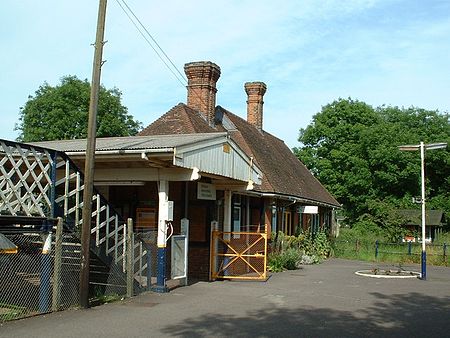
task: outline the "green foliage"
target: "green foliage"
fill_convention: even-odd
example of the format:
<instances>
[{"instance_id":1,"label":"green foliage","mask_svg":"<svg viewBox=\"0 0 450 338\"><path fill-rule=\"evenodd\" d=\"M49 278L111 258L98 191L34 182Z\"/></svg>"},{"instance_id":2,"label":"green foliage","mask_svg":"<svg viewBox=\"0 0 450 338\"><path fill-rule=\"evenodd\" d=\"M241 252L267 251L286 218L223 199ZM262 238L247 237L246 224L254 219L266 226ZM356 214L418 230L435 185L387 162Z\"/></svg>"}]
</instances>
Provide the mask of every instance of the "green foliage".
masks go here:
<instances>
[{"instance_id":1,"label":"green foliage","mask_svg":"<svg viewBox=\"0 0 450 338\"><path fill-rule=\"evenodd\" d=\"M442 244L446 243L447 247L447 255L450 256L450 231L446 231L448 232L444 232L437 237L433 243L434 244Z\"/></svg>"},{"instance_id":2,"label":"green foliage","mask_svg":"<svg viewBox=\"0 0 450 338\"><path fill-rule=\"evenodd\" d=\"M268 267L269 271L276 272L280 272L286 270L293 270L298 268L298 265L301 259L301 252L297 249L292 247L280 252L273 252L269 254L268 261Z\"/></svg>"},{"instance_id":3,"label":"green foliage","mask_svg":"<svg viewBox=\"0 0 450 338\"><path fill-rule=\"evenodd\" d=\"M403 108L385 106L374 108L362 102L350 99L340 99L323 107L322 111L315 115L311 124L300 131L299 140L303 146L293 149L297 156L314 174L338 200L343 206L347 221L351 226L364 227L386 231L392 239L402 234L398 231L399 219L391 212L396 208L418 208L411 201L412 197L420 196L420 152L403 152L398 149L398 145L411 144L441 142L450 143L450 127L448 115L413 107L407 109ZM427 207L444 209L450 219L450 150L441 150L428 151L426 155Z\"/></svg>"},{"instance_id":4,"label":"green foliage","mask_svg":"<svg viewBox=\"0 0 450 338\"><path fill-rule=\"evenodd\" d=\"M27 310L25 307L22 307L4 303L0 303L0 322L5 321L14 320L22 317L26 314Z\"/></svg>"},{"instance_id":5,"label":"green foliage","mask_svg":"<svg viewBox=\"0 0 450 338\"><path fill-rule=\"evenodd\" d=\"M285 262L286 260L284 255L277 252L273 252L268 254L268 270L272 272L281 272L285 270Z\"/></svg>"},{"instance_id":6,"label":"green foliage","mask_svg":"<svg viewBox=\"0 0 450 338\"><path fill-rule=\"evenodd\" d=\"M316 234L312 241L313 243L313 250L316 255L322 259L323 259L327 258L330 254L331 250L331 245L325 232L321 231Z\"/></svg>"},{"instance_id":7,"label":"green foliage","mask_svg":"<svg viewBox=\"0 0 450 338\"><path fill-rule=\"evenodd\" d=\"M285 270L291 270L296 269L302 264L313 264L318 263L329 256L332 248L325 232L321 231L314 235L309 231L308 231L297 236L290 236L286 235L282 232L280 232L275 236L273 236L272 249L268 257L268 269L273 272L279 272Z\"/></svg>"},{"instance_id":8,"label":"green foliage","mask_svg":"<svg viewBox=\"0 0 450 338\"><path fill-rule=\"evenodd\" d=\"M18 140L23 142L50 140L85 138L87 134L87 129L90 98L90 83L86 80L82 81L75 76L64 76L58 86L53 87L46 83L40 86L33 96L29 96L25 106L21 108L19 122L14 129L21 131ZM121 93L117 88L109 89L101 86L99 93L99 99L97 115L97 137L134 135L141 129L141 123L133 119L126 107L121 104Z\"/></svg>"},{"instance_id":9,"label":"green foliage","mask_svg":"<svg viewBox=\"0 0 450 338\"><path fill-rule=\"evenodd\" d=\"M335 257L368 261L372 262L376 261L381 262L397 263L401 264L420 263L421 257L421 243L411 243L411 254L409 254L408 243L396 242L392 243L386 235L381 230L377 233L370 230L364 227L355 227L351 228L342 228L339 237L332 241L333 252ZM448 266L450 263L450 246L446 247L446 254L444 257L444 243L450 243L450 231L443 234L431 244L427 244L427 263L431 265L443 265ZM378 240L378 257L375 257L375 249Z\"/></svg>"}]
</instances>

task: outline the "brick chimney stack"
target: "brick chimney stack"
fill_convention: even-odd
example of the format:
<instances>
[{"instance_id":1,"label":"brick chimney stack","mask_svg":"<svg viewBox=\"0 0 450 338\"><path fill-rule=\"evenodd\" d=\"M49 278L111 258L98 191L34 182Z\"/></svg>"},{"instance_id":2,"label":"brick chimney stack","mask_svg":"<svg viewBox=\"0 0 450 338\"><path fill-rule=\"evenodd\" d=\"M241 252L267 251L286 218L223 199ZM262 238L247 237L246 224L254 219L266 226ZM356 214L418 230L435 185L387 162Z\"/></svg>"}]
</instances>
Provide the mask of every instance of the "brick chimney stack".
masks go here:
<instances>
[{"instance_id":1,"label":"brick chimney stack","mask_svg":"<svg viewBox=\"0 0 450 338\"><path fill-rule=\"evenodd\" d=\"M187 105L191 108L200 112L205 116L210 125L214 125L216 98L216 91L217 93L216 85L221 73L219 66L209 61L201 61L199 62L193 62L185 64L184 69L186 75L188 79L188 83L187 87L188 91L187 98Z\"/></svg>"},{"instance_id":2,"label":"brick chimney stack","mask_svg":"<svg viewBox=\"0 0 450 338\"><path fill-rule=\"evenodd\" d=\"M248 97L247 102L247 121L261 131L263 126L263 97L265 93L267 88L265 83L261 82L247 82L244 86Z\"/></svg>"}]
</instances>

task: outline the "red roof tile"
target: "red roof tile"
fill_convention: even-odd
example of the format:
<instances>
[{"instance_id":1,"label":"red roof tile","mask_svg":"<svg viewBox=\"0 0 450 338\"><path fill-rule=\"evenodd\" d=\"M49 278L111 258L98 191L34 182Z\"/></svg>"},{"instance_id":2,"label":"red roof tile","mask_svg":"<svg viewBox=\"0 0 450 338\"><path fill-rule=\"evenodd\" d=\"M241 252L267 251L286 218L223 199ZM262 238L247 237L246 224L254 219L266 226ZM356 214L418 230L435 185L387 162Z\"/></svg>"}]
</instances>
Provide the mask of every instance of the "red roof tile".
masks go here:
<instances>
[{"instance_id":1,"label":"red roof tile","mask_svg":"<svg viewBox=\"0 0 450 338\"><path fill-rule=\"evenodd\" d=\"M216 127L210 126L202 114L190 108L181 102L138 134L142 136L151 135L197 133L207 133L223 131L227 130L232 138L246 154L254 158L255 162L263 172L262 186L255 186L255 190L266 193L272 193L294 197L334 206L340 206L334 198L296 157L283 141L267 132L259 130L243 119L219 106L216 108L217 116L220 116L222 121L217 121Z\"/></svg>"}]
</instances>

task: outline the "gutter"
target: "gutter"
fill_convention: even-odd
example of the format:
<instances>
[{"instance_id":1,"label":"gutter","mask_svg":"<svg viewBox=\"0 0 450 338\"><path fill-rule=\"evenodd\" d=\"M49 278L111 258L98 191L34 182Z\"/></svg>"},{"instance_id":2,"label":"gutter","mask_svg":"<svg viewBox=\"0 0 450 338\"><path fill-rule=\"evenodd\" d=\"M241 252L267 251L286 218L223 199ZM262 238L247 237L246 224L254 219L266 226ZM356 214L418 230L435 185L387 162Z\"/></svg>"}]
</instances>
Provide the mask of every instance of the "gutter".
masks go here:
<instances>
[{"instance_id":1,"label":"gutter","mask_svg":"<svg viewBox=\"0 0 450 338\"><path fill-rule=\"evenodd\" d=\"M174 153L176 148L172 147L167 147L165 148L160 148L142 149L138 149L126 150L122 149L116 150L97 150L95 151L95 155L131 155L138 154L142 156L143 156L148 153ZM66 151L65 153L69 156L79 156L86 155L86 151L84 150L82 151Z\"/></svg>"},{"instance_id":2,"label":"gutter","mask_svg":"<svg viewBox=\"0 0 450 338\"><path fill-rule=\"evenodd\" d=\"M298 203L313 204L318 206L327 207L335 209L338 209L342 207L326 203L298 197L290 195L286 195L275 193L267 193L252 191L247 191L246 194L255 196L262 197L276 198L290 201L294 203Z\"/></svg>"}]
</instances>

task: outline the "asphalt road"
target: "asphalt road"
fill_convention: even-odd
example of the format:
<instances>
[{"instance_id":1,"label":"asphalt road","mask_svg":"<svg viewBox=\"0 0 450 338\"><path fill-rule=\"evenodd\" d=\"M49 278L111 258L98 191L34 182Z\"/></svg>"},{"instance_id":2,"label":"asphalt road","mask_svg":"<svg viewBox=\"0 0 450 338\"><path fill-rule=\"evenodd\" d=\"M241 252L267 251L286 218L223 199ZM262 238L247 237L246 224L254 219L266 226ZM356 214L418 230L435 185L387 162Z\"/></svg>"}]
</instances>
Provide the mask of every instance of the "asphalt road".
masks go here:
<instances>
[{"instance_id":1,"label":"asphalt road","mask_svg":"<svg viewBox=\"0 0 450 338\"><path fill-rule=\"evenodd\" d=\"M84 310L72 310L10 322L0 326L0 337L109 337L335 337L450 337L450 268L428 266L428 281L416 279L379 279L355 275L355 271L376 268L397 270L396 266L336 259L332 259L319 265L306 266L302 269L275 274L266 282L201 282L185 287L176 289L166 294L145 293L133 298ZM408 270L420 271L420 266L408 266Z\"/></svg>"}]
</instances>

